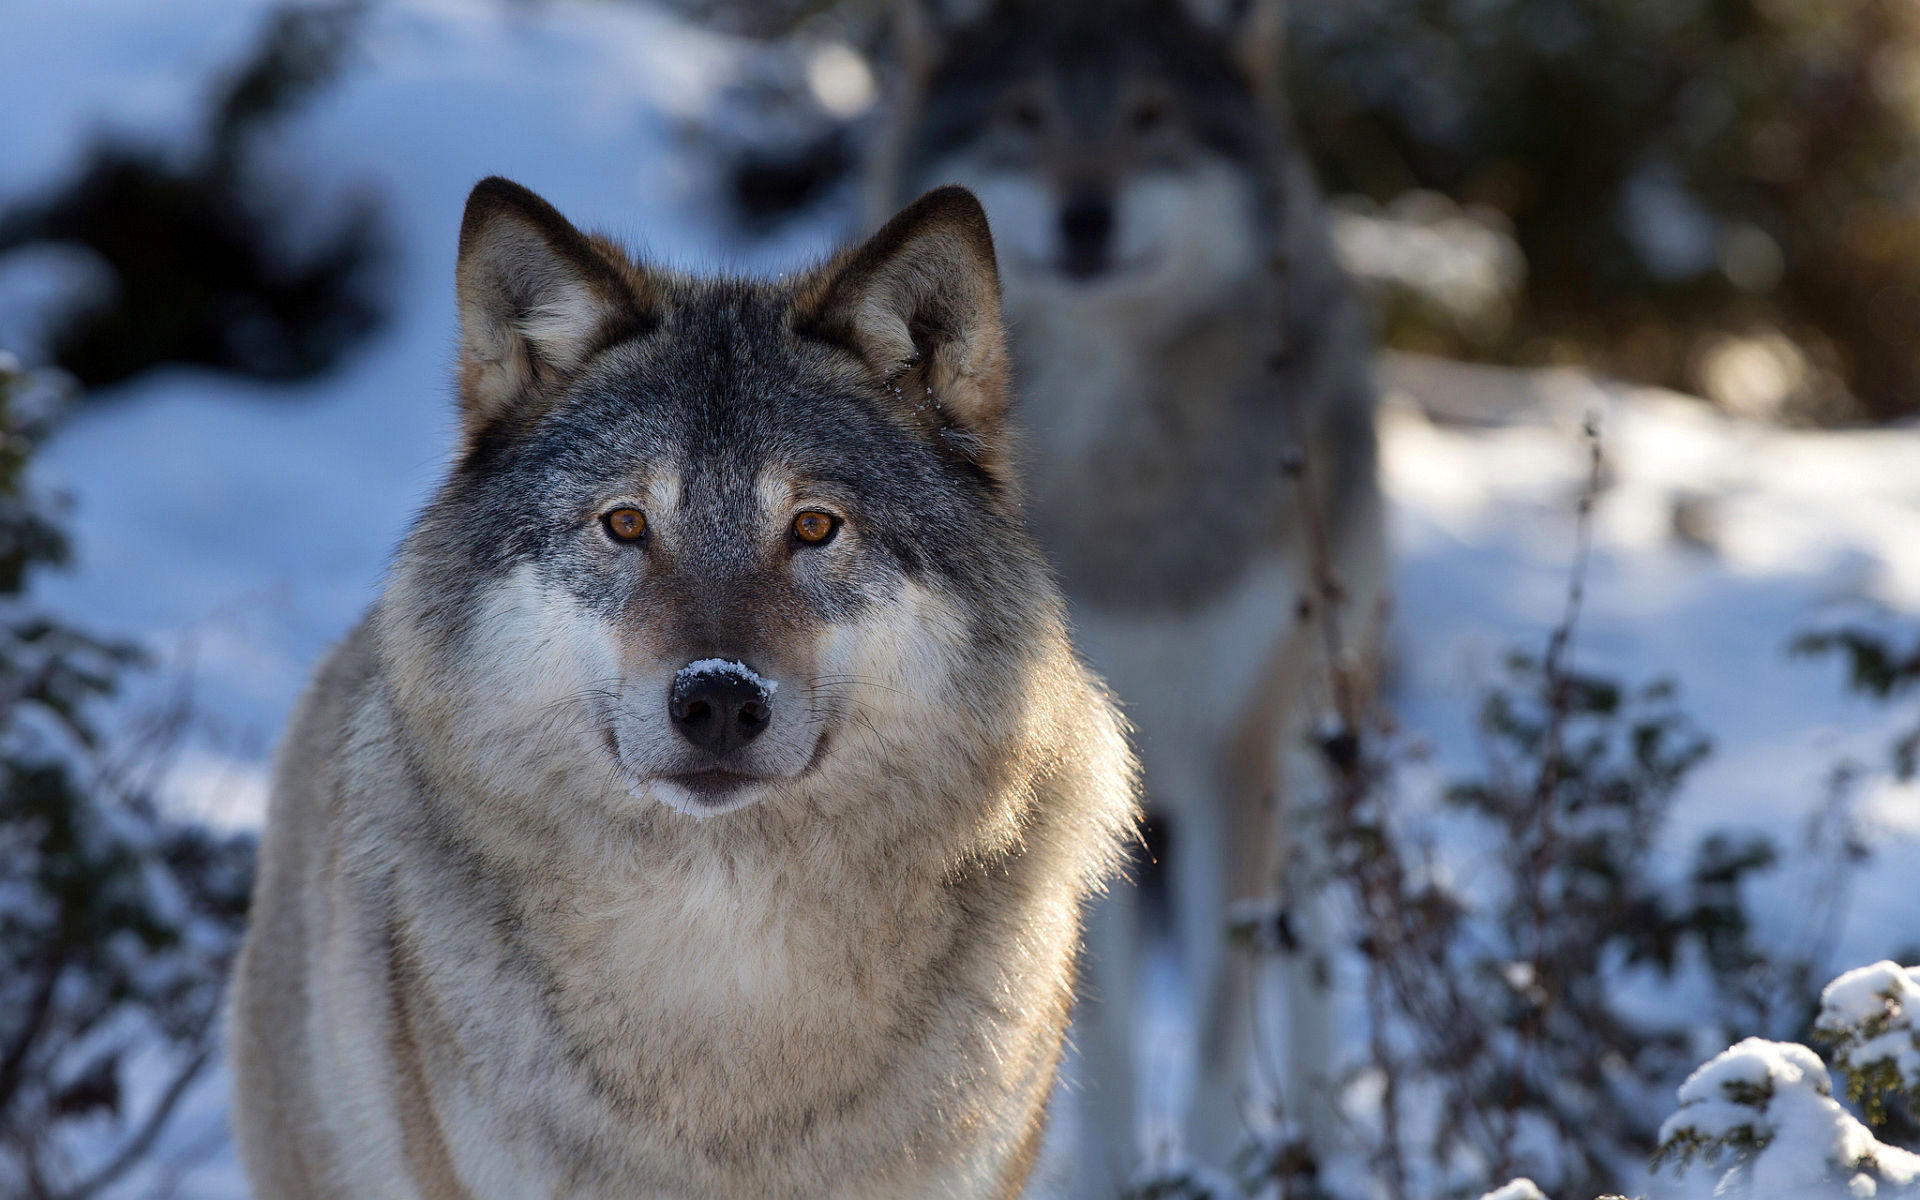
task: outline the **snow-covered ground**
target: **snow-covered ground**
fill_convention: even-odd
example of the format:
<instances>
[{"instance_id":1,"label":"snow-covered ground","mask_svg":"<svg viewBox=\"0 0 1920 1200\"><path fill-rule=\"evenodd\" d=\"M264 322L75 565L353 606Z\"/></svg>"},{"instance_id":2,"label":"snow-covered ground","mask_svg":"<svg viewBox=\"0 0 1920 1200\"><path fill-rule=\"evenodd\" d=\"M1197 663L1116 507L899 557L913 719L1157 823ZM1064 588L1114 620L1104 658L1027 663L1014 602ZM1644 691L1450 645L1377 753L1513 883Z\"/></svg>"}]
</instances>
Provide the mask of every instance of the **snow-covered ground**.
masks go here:
<instances>
[{"instance_id":1,"label":"snow-covered ground","mask_svg":"<svg viewBox=\"0 0 1920 1200\"><path fill-rule=\"evenodd\" d=\"M76 568L40 579L36 597L75 622L160 647L164 664L128 711L188 688L198 720L165 788L171 803L227 826L257 825L270 746L315 660L375 596L386 556L440 472L451 434L452 264L461 203L474 180L498 172L531 185L577 221L606 229L681 267L775 270L826 249L826 222L741 250L716 212L698 141L686 132L734 67L736 48L632 5L391 0L374 8L346 78L288 126L275 153L299 188L329 192L369 184L383 196L398 244L392 321L337 372L309 385L273 386L183 370L158 371L111 392L71 422L41 456L42 479L72 495ZM1585 468L1580 422L1597 414L1610 465L1579 652L1582 662L1633 679L1672 675L1716 751L1691 782L1668 835L1676 874L1701 831L1723 827L1770 831L1790 853L1756 900L1771 937L1802 938L1808 879L1791 854L1838 758L1880 762L1897 722L1886 710L1847 695L1838 663L1788 657L1791 637L1834 611L1874 602L1920 616L1920 429L1808 434L1739 423L1683 398L1560 375L1519 375L1396 358L1387 363L1386 469L1399 556L1396 709L1436 746L1435 774L1472 762L1474 698L1511 647L1541 645L1564 600L1575 500ZM166 137L191 126L209 71L243 54L269 0L200 0L190 7L131 0L45 0L10 13L0 48L0 202L56 182L99 129ZM1920 835L1920 795L1876 781L1865 796L1877 856L1858 870L1853 908L1827 964L1837 970L1899 953L1918 941L1901 916L1920 905L1920 875L1905 866ZM170 1156L200 1156L177 1191L212 1198L245 1194L223 1140L224 1081L204 1086L170 1136ZM0 331L20 331L27 297L59 292L75 264L47 255L0 261Z\"/></svg>"},{"instance_id":2,"label":"snow-covered ground","mask_svg":"<svg viewBox=\"0 0 1920 1200\"><path fill-rule=\"evenodd\" d=\"M1774 834L1787 863L1753 899L1779 939L1802 934L1809 901L1793 860L1834 766L1845 759L1881 768L1891 739L1914 723L1912 709L1886 708L1848 693L1839 661L1790 655L1795 635L1845 619L1909 627L1920 597L1920 428L1827 432L1785 430L1731 419L1690 398L1557 372L1508 372L1390 356L1384 365L1390 406L1384 424L1386 482L1394 500L1397 577L1397 715L1440 748L1441 772L1473 763L1473 693L1496 676L1503 653L1515 647L1539 650L1565 599L1577 496L1588 471L1583 422L1596 418L1606 455L1604 490L1595 509L1595 550L1576 652L1580 665L1636 683L1669 676L1679 684L1684 708L1713 740L1713 756L1693 774L1666 836L1682 852L1713 828ZM1920 791L1868 770L1859 804L1878 854L1852 873L1856 899L1831 951L1835 970L1919 945L1905 902L1920 893L1905 862L1920 831ZM1421 407L1457 417L1479 414L1475 423L1429 421Z\"/></svg>"}]
</instances>

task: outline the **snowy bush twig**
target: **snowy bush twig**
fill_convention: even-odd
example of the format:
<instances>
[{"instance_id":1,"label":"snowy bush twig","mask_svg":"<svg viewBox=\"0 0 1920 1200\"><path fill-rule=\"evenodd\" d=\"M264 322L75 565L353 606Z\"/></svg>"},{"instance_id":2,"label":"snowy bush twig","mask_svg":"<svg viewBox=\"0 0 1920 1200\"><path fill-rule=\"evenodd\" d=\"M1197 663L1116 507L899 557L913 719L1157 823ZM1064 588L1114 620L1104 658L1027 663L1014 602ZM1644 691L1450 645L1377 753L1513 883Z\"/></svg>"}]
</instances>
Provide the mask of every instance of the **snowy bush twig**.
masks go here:
<instances>
[{"instance_id":1,"label":"snowy bush twig","mask_svg":"<svg viewBox=\"0 0 1920 1200\"><path fill-rule=\"evenodd\" d=\"M1851 689L1885 703L1910 696L1920 684L1920 638L1907 645L1898 645L1895 634L1861 625L1848 626L1803 634L1791 645L1794 653L1804 655L1840 654L1847 664ZM1901 780L1912 780L1920 770L1920 722L1896 738L1889 752L1895 774Z\"/></svg>"},{"instance_id":2,"label":"snowy bush twig","mask_svg":"<svg viewBox=\"0 0 1920 1200\"><path fill-rule=\"evenodd\" d=\"M1351 905L1350 930L1365 967L1365 1076L1378 1085L1369 1120L1352 1126L1367 1142L1369 1183L1387 1197L1470 1195L1524 1170L1560 1194L1589 1198L1651 1154L1658 1137L1656 1098L1684 1072L1697 1012L1663 1023L1621 1012L1616 973L1641 966L1664 978L1700 966L1721 1019L1763 1011L1772 996L1750 996L1754 980L1777 976L1775 954L1756 943L1742 896L1743 881L1776 861L1770 843L1750 837L1711 835L1698 846L1691 874L1677 889L1652 868L1666 811L1709 747L1665 681L1632 688L1583 669L1574 657L1592 540L1593 507L1604 477L1597 428L1587 427L1588 472L1579 502L1565 604L1540 653L1510 655L1506 677L1487 694L1479 719L1485 770L1448 788L1452 807L1484 829L1490 847L1470 892L1456 888L1396 818L1397 767L1413 752L1371 690L1349 675L1339 622L1320 621L1330 712L1317 738L1328 793L1309 818L1324 823L1321 873L1294 871L1292 896L1308 886ZM1313 464L1290 455L1287 469L1299 481L1315 618L1345 602L1316 523ZM1261 1167L1244 1175L1250 1193L1288 1197L1331 1194L1312 1172ZM1285 938L1260 934L1285 928L1284 903L1237 932L1259 953L1297 953ZM1248 1154L1247 1162L1297 1164L1304 1155ZM1342 1154L1339 1146L1305 1147L1306 1161Z\"/></svg>"}]
</instances>

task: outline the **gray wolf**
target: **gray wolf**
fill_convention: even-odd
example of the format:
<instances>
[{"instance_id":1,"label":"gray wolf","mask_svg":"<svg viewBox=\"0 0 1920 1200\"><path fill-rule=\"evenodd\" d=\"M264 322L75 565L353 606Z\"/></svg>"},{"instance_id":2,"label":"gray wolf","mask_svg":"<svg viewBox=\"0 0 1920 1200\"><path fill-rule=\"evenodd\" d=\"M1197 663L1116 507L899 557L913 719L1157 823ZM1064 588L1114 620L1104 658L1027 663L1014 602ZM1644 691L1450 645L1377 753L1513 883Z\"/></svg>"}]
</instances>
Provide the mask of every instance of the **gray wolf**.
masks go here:
<instances>
[{"instance_id":1,"label":"gray wolf","mask_svg":"<svg viewBox=\"0 0 1920 1200\"><path fill-rule=\"evenodd\" d=\"M862 245L816 270L777 282L686 278L639 264L515 184L489 179L468 200L458 262L460 445L449 475L404 541L378 603L317 673L279 755L254 909L229 1015L239 1144L261 1198L1007 1197L1017 1194L1034 1156L1068 1014L1082 900L1110 869L1132 814L1132 767L1116 710L1069 645L1060 598L1023 523L1006 428L1007 382L993 249L979 204L959 188L932 192Z\"/></svg>"},{"instance_id":2,"label":"gray wolf","mask_svg":"<svg viewBox=\"0 0 1920 1200\"><path fill-rule=\"evenodd\" d=\"M1021 420L1029 434L1034 525L1061 570L1079 644L1110 682L1137 728L1150 819L1165 850L1096 917L1081 1032L1091 1121L1122 1145L1108 1159L1223 1155L1247 1113L1272 1101L1321 1134L1329 1129L1324 924L1316 918L1307 723L1330 706L1325 680L1369 675L1385 561L1369 330L1335 261L1322 201L1290 126L1280 78L1282 6L1277 0L976 1L969 13L926 0L900 10L900 78L870 180L876 210L935 183L961 182L981 196L1000 248ZM1226 945L1229 903L1240 900L1284 903L1305 945L1284 964L1286 1029L1273 1031L1285 1094L1262 1097L1250 1076L1252 963ZM1183 1071L1198 1078L1191 1104L1137 1087L1135 1054L1137 997L1146 951L1179 955L1198 1050ZM1281 468L1291 446L1307 467L1304 486Z\"/></svg>"}]
</instances>

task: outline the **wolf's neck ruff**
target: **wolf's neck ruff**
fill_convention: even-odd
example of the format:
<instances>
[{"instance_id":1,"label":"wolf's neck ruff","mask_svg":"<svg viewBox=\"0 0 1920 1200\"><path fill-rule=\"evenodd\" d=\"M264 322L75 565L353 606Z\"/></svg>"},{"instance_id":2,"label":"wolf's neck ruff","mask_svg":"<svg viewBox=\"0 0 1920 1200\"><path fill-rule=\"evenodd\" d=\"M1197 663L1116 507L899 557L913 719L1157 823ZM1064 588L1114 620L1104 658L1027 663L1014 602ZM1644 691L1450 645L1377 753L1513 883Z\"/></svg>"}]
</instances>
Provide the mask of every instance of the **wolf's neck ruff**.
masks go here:
<instances>
[{"instance_id":1,"label":"wolf's neck ruff","mask_svg":"<svg viewBox=\"0 0 1920 1200\"><path fill-rule=\"evenodd\" d=\"M1131 809L1131 766L1116 713L1069 646L1059 598L1022 524L1005 447L1006 373L992 247L977 203L955 188L929 194L865 244L790 284L692 280L642 267L515 185L492 179L475 188L462 229L458 275L464 455L405 541L378 607L323 668L282 750L250 938L237 974L232 1027L243 1154L262 1200L326 1195L1011 1197L1030 1168L1069 1008L1080 899L1108 872Z\"/></svg>"}]
</instances>

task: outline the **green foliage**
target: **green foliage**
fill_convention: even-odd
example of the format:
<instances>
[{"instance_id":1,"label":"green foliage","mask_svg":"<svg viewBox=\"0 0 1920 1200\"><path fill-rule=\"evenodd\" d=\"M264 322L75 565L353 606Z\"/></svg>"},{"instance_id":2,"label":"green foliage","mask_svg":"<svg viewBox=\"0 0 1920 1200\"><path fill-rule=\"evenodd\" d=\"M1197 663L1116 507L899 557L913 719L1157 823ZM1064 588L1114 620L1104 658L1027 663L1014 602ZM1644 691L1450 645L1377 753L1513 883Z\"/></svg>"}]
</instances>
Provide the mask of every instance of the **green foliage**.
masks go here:
<instances>
[{"instance_id":1,"label":"green foliage","mask_svg":"<svg viewBox=\"0 0 1920 1200\"><path fill-rule=\"evenodd\" d=\"M1649 1158L1649 1166L1656 1170L1671 1167L1678 1170L1689 1168L1697 1161L1713 1164L1730 1155L1735 1162L1749 1161L1771 1142L1771 1138L1760 1134L1752 1124L1738 1126L1719 1137L1708 1137L1691 1128L1682 1129L1659 1144Z\"/></svg>"},{"instance_id":2,"label":"green foliage","mask_svg":"<svg viewBox=\"0 0 1920 1200\"><path fill-rule=\"evenodd\" d=\"M1847 1093L1849 1100L1859 1105L1869 1124L1882 1125L1888 1120L1888 1100L1894 1096L1903 1096L1910 1104L1920 1097L1920 1092L1906 1087L1892 1062L1885 1060L1849 1065L1841 1060L1835 1060L1847 1074Z\"/></svg>"},{"instance_id":3,"label":"green foliage","mask_svg":"<svg viewBox=\"0 0 1920 1200\"><path fill-rule=\"evenodd\" d=\"M1871 1125L1887 1124L1894 1100L1904 1102L1909 1112L1920 1107L1920 1031L1913 1026L1913 1007L1920 1002L1920 989L1912 973L1889 961L1848 972L1829 986L1814 1032L1830 1046L1830 1055L1836 1067L1847 1074L1847 1097L1861 1108ZM1861 1014L1834 1000L1835 993L1863 979L1876 987L1877 1008Z\"/></svg>"}]
</instances>

